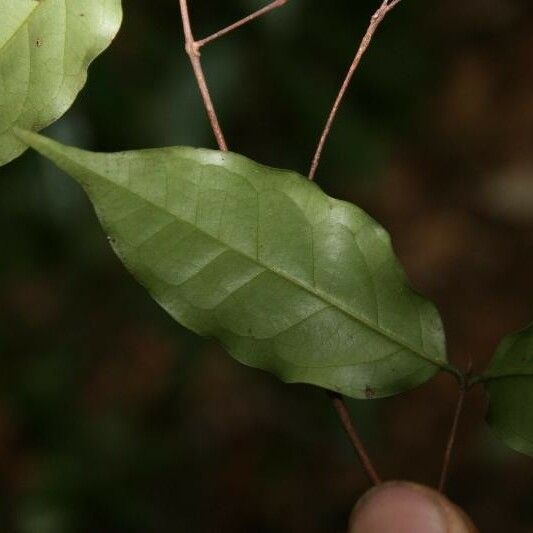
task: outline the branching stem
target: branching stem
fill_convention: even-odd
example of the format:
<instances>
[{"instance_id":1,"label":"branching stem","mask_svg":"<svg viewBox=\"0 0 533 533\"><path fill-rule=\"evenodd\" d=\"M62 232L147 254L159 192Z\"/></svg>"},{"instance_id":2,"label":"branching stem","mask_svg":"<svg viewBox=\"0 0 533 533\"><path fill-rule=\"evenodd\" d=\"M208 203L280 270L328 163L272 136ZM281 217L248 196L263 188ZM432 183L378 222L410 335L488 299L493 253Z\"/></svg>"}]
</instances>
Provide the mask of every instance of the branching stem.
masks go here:
<instances>
[{"instance_id":1,"label":"branching stem","mask_svg":"<svg viewBox=\"0 0 533 533\"><path fill-rule=\"evenodd\" d=\"M339 417L343 427L351 442L357 454L365 473L372 484L376 486L380 484L381 480L375 468L357 431L343 397L340 394L328 391L328 394Z\"/></svg>"},{"instance_id":2,"label":"branching stem","mask_svg":"<svg viewBox=\"0 0 533 533\"><path fill-rule=\"evenodd\" d=\"M179 0L185 39L185 49L190 59L193 70L211 126L220 150L227 151L227 145L212 101L203 70L201 62L199 48L194 39L191 27L189 14L187 0Z\"/></svg>"},{"instance_id":3,"label":"branching stem","mask_svg":"<svg viewBox=\"0 0 533 533\"><path fill-rule=\"evenodd\" d=\"M200 48L224 35L273 10L285 4L289 0L275 0L269 4L248 16L225 28L203 39L196 41L193 34L190 19L187 0L179 0L180 9L184 32L185 42L185 49L189 57L211 127L220 150L227 151L228 149L226 141L220 125L208 87L202 65L200 54Z\"/></svg>"},{"instance_id":4,"label":"branching stem","mask_svg":"<svg viewBox=\"0 0 533 533\"><path fill-rule=\"evenodd\" d=\"M369 46L376 31L383 20L386 16L401 0L383 0L382 4L372 17L366 32L361 42L354 58L350 66L329 114L314 155L309 173L309 179L313 180L315 176L325 144L336 116L353 77L365 53Z\"/></svg>"}]
</instances>

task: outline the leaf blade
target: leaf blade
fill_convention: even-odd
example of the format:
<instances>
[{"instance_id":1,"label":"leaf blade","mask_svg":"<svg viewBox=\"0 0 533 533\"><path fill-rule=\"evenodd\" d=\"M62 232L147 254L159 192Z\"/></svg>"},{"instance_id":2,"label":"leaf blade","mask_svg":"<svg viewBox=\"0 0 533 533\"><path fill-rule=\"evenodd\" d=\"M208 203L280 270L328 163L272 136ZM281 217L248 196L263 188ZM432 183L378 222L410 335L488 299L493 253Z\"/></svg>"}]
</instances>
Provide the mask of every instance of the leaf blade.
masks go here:
<instances>
[{"instance_id":1,"label":"leaf blade","mask_svg":"<svg viewBox=\"0 0 533 533\"><path fill-rule=\"evenodd\" d=\"M245 364L273 372L286 382L307 382L360 398L385 396L406 390L431 378L439 368L449 369L446 359L441 321L434 307L408 287L405 275L394 256L388 235L377 223L355 206L326 196L317 186L295 173L267 168L235 154L182 147L110 154L95 154L63 146L35 134L20 131L21 138L72 175L85 187L119 257L155 298L176 320L199 334L218 338L233 356Z\"/></svg>"},{"instance_id":2,"label":"leaf blade","mask_svg":"<svg viewBox=\"0 0 533 533\"><path fill-rule=\"evenodd\" d=\"M25 146L14 134L13 127L35 130L41 129L58 119L72 104L85 82L89 65L110 43L120 27L122 13L120 0L101 0L94 2L75 0L0 0L0 100L0 165L6 164L25 150Z\"/></svg>"},{"instance_id":3,"label":"leaf blade","mask_svg":"<svg viewBox=\"0 0 533 533\"><path fill-rule=\"evenodd\" d=\"M487 371L480 378L488 392L490 400L487 421L496 435L510 447L517 451L533 456L533 409L529 406L533 406L533 326L508 336L501 342Z\"/></svg>"}]
</instances>

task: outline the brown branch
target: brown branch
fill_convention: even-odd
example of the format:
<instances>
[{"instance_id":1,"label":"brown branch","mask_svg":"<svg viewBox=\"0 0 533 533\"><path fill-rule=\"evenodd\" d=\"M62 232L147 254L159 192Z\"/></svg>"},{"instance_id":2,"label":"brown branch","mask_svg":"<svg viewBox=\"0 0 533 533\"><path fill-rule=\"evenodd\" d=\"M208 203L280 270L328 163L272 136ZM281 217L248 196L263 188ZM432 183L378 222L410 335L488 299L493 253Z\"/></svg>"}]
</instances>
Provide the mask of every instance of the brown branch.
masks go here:
<instances>
[{"instance_id":1,"label":"brown branch","mask_svg":"<svg viewBox=\"0 0 533 533\"><path fill-rule=\"evenodd\" d=\"M365 473L372 484L377 486L382 482L372 463L361 439L358 434L343 397L340 394L328 391L328 394L339 417L343 427L351 442L357 454Z\"/></svg>"},{"instance_id":2,"label":"brown branch","mask_svg":"<svg viewBox=\"0 0 533 533\"><path fill-rule=\"evenodd\" d=\"M456 438L460 417L463 410L465 396L468 389L468 385L470 380L470 376L472 371L472 361L470 361L465 375L460 384L460 388L454 415L446 447L438 488L439 492L443 492L447 481L452 454Z\"/></svg>"},{"instance_id":3,"label":"brown branch","mask_svg":"<svg viewBox=\"0 0 533 533\"><path fill-rule=\"evenodd\" d=\"M207 37L196 42L199 49L206 44L211 42L237 29L242 26L267 13L286 4L288 0L275 0L260 9L230 25L225 28L218 31Z\"/></svg>"},{"instance_id":4,"label":"brown branch","mask_svg":"<svg viewBox=\"0 0 533 533\"><path fill-rule=\"evenodd\" d=\"M324 147L332 126L344 97L348 89L352 79L365 53L369 46L376 31L383 20L386 16L401 0L384 0L380 7L374 14L371 19L370 23L347 73L328 117L313 158L309 174L309 179L313 180L315 176Z\"/></svg>"},{"instance_id":5,"label":"brown branch","mask_svg":"<svg viewBox=\"0 0 533 533\"><path fill-rule=\"evenodd\" d=\"M213 132L220 150L227 151L227 144L218 119L208 87L201 62L200 52L200 48L224 35L273 10L285 4L289 0L275 0L264 7L223 29L203 39L196 41L194 38L191 26L187 0L179 0L180 9L184 32L185 40L185 49L190 59L193 70L202 98L205 109Z\"/></svg>"},{"instance_id":6,"label":"brown branch","mask_svg":"<svg viewBox=\"0 0 533 533\"><path fill-rule=\"evenodd\" d=\"M188 9L187 0L179 0L180 9L184 32L185 40L185 49L190 59L193 70L211 126L220 150L227 151L227 145L212 101L203 70L201 63L199 48L193 37Z\"/></svg>"}]
</instances>

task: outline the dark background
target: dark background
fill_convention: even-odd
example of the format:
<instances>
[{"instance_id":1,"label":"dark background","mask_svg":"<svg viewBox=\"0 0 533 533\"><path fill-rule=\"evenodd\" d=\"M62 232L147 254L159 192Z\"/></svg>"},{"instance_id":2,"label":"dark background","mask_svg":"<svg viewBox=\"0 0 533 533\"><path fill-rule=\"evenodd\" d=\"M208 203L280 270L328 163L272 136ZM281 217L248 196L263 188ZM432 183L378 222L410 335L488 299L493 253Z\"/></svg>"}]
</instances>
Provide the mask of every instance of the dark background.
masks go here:
<instances>
[{"instance_id":1,"label":"dark background","mask_svg":"<svg viewBox=\"0 0 533 533\"><path fill-rule=\"evenodd\" d=\"M349 509L368 485L324 393L311 387L282 385L269 375L238 365L213 342L196 337L172 321L131 278L111 252L87 200L72 181L31 152L0 170L0 531L28 533L110 532L343 533ZM451 360L464 368L470 356L481 371L501 337L533 319L533 6L531 0L406 0L387 18L363 63L333 131L316 179L329 194L361 205L391 231L396 248L415 286L437 303L445 323ZM286 6L204 49L205 69L230 147L261 162L306 172L325 116L377 0L290 0ZM125 19L118 38L90 69L89 82L72 108L47 134L91 150L115 150L177 144L214 147L183 45L177 0L125 0ZM483 532L533 532L533 459L512 452L493 437L482 421L487 403L481 390L469 394L449 481L449 494L472 515ZM420 389L390 400L349 403L378 467L385 478L404 478L435 484L456 395L453 379L442 375ZM196 36L203 37L264 4L252 0L190 1Z\"/></svg>"}]
</instances>

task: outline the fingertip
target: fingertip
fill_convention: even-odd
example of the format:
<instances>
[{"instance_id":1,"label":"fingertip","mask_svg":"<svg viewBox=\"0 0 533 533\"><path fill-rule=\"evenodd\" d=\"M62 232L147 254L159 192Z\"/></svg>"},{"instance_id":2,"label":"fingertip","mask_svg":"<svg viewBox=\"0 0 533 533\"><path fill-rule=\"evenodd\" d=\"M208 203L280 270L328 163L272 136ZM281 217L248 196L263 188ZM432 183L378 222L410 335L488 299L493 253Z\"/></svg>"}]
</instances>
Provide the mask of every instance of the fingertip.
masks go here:
<instances>
[{"instance_id":1,"label":"fingertip","mask_svg":"<svg viewBox=\"0 0 533 533\"><path fill-rule=\"evenodd\" d=\"M478 532L466 514L437 491L418 484L406 482L388 482L368 491L359 501L352 512L348 533L473 533Z\"/></svg>"}]
</instances>

